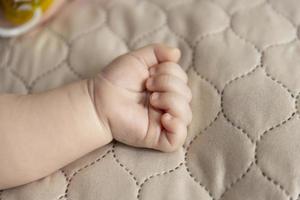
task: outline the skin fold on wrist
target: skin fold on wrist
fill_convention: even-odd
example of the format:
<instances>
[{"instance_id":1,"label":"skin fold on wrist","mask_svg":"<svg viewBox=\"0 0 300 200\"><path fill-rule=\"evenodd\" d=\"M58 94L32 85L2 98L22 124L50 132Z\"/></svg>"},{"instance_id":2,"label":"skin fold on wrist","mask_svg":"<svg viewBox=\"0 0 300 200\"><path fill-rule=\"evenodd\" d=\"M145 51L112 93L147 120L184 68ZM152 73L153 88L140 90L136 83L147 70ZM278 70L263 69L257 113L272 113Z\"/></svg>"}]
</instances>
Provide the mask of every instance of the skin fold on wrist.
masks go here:
<instances>
[{"instance_id":1,"label":"skin fold on wrist","mask_svg":"<svg viewBox=\"0 0 300 200\"><path fill-rule=\"evenodd\" d=\"M97 114L99 122L101 123L104 129L105 133L108 137L109 138L111 138L108 143L113 139L112 134L108 117L105 111L105 107L101 102L101 97L98 96L105 95L100 92L102 91L96 91L99 90L99 87L96 87L97 77L94 78L90 79L87 80L87 86L89 94L89 95L94 106L94 108Z\"/></svg>"}]
</instances>

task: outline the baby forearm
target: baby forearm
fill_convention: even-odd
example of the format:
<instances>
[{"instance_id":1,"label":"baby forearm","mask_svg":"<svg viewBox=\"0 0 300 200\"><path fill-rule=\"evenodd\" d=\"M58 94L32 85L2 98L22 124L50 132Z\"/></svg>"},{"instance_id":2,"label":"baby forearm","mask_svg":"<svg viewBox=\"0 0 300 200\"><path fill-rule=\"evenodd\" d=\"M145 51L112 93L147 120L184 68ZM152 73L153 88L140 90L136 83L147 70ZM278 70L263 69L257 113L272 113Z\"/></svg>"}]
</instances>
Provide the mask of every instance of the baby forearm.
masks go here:
<instances>
[{"instance_id":1,"label":"baby forearm","mask_svg":"<svg viewBox=\"0 0 300 200\"><path fill-rule=\"evenodd\" d=\"M110 142L112 138L111 134L106 129L105 125L99 121L99 117L96 112L94 106L93 101L89 92L89 81L85 80L67 85L57 89L38 94L26 95L0 95L0 189L3 189L20 185L36 180L45 176L64 166L91 151Z\"/></svg>"}]
</instances>

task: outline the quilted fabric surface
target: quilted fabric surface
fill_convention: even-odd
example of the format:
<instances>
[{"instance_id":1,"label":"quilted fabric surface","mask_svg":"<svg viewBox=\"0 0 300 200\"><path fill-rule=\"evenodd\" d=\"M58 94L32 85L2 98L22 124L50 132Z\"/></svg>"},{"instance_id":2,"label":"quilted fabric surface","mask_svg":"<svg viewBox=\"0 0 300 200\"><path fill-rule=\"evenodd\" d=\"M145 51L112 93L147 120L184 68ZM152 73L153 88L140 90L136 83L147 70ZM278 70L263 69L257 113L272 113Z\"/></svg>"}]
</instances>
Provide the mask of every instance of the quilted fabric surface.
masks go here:
<instances>
[{"instance_id":1,"label":"quilted fabric surface","mask_svg":"<svg viewBox=\"0 0 300 200\"><path fill-rule=\"evenodd\" d=\"M0 192L0 200L53 200L57 199L88 200L113 200L117 199L130 200L136 199L175 200L190 199L213 200L300 200L300 121L299 117L300 67L300 0L294 0L118 0L105 1L97 0L74 0L67 3L66 7L40 30L24 37L0 40L0 92L10 92L26 94L46 90L86 77L91 77L118 55L153 42L163 42L180 48L182 52L180 63L189 75L189 84L193 93L192 107L194 116L185 145L175 153L168 154L155 151L132 148L119 143L114 143L96 150L47 177L26 185L6 190Z\"/></svg>"}]
</instances>

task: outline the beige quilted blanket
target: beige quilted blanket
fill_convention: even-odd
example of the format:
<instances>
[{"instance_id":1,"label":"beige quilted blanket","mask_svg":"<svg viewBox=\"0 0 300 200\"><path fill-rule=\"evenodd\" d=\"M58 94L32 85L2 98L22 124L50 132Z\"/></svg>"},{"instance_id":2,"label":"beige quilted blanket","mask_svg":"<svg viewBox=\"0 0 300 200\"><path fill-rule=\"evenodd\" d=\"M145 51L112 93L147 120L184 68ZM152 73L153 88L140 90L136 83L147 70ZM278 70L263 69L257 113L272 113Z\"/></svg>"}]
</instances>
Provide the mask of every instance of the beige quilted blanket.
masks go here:
<instances>
[{"instance_id":1,"label":"beige quilted blanket","mask_svg":"<svg viewBox=\"0 0 300 200\"><path fill-rule=\"evenodd\" d=\"M163 42L181 48L183 56L180 62L189 75L189 84L193 92L192 106L194 117L185 146L175 153L169 154L129 147L119 143L110 144L91 153L47 177L26 185L0 192L0 200L135 200L193 200L300 200L300 121L299 117L300 67L300 0L125 0L73 0L51 21L41 30L27 36L8 40L0 39L0 92L28 93L41 91L93 75L120 54L153 42Z\"/></svg>"}]
</instances>

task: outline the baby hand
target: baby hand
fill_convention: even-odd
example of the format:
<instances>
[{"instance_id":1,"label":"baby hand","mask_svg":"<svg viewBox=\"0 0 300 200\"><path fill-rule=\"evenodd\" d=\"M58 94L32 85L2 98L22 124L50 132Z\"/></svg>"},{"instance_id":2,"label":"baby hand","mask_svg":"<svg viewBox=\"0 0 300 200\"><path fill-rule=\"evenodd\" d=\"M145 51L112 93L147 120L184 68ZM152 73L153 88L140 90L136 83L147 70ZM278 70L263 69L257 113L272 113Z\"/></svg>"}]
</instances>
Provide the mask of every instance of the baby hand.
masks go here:
<instances>
[{"instance_id":1,"label":"baby hand","mask_svg":"<svg viewBox=\"0 0 300 200\"><path fill-rule=\"evenodd\" d=\"M106 124L114 139L129 145L140 147L151 148L167 152L175 151L184 143L187 133L187 127L190 123L192 118L192 114L189 103L192 97L191 92L187 84L187 75L177 63L180 57L180 51L176 48L171 48L161 44L153 44L128 53L117 58L93 79L93 98L98 115L101 121Z\"/></svg>"}]
</instances>

